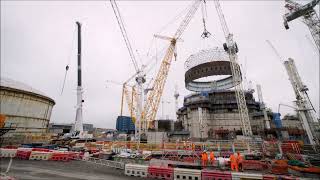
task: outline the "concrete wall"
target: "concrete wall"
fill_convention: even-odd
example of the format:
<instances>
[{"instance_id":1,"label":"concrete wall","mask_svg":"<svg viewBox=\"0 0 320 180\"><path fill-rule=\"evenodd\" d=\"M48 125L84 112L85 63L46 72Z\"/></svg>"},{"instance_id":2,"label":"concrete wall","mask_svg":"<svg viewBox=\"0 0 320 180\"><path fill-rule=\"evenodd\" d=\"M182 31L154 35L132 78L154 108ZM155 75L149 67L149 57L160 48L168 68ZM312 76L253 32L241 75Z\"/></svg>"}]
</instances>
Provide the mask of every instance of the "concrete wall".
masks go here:
<instances>
[{"instance_id":1,"label":"concrete wall","mask_svg":"<svg viewBox=\"0 0 320 180\"><path fill-rule=\"evenodd\" d=\"M43 96L18 90L7 88L0 88L0 100L1 98L0 104L1 108L0 109L0 113L6 115L6 122L5 126L9 126L12 125L16 127L16 130L9 133L8 134L38 133L43 133L47 132L52 110L54 103L54 101L48 98L43 97Z\"/></svg>"},{"instance_id":2,"label":"concrete wall","mask_svg":"<svg viewBox=\"0 0 320 180\"><path fill-rule=\"evenodd\" d=\"M165 132L147 132L147 142L149 143L153 143L151 144L155 143L160 144L158 143L166 142L168 140L167 135L167 133Z\"/></svg>"},{"instance_id":3,"label":"concrete wall","mask_svg":"<svg viewBox=\"0 0 320 180\"><path fill-rule=\"evenodd\" d=\"M187 115L180 116L180 120L182 122L184 129L190 132L190 137L195 138L207 138L209 129L214 131L222 129L232 131L236 130L241 130L241 123L239 113L235 111L227 112L223 111L219 112L219 111L214 113L209 111L205 108L202 108L202 120L203 128L200 127L199 114L199 109L187 109ZM253 131L256 132L263 131L265 127L264 117L263 116L252 118L250 115L250 123ZM201 136L201 130L204 131Z\"/></svg>"}]
</instances>

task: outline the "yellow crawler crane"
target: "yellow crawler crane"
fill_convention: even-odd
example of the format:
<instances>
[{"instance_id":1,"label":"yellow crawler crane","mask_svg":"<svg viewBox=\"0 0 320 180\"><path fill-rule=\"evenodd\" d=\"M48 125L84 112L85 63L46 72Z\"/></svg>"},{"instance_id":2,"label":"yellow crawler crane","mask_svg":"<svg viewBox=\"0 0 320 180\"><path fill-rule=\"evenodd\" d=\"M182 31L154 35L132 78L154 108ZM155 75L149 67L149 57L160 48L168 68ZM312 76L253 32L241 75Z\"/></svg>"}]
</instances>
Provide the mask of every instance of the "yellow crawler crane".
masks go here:
<instances>
[{"instance_id":1,"label":"yellow crawler crane","mask_svg":"<svg viewBox=\"0 0 320 180\"><path fill-rule=\"evenodd\" d=\"M136 118L136 113L135 115L136 110L136 106L137 98L136 88L135 86L131 86L131 92L129 91L127 87L128 86L125 82L123 85L122 93L121 108L121 117L123 113L124 97L125 95L125 99L127 102L128 108L130 113L130 117L131 117L134 124L135 124Z\"/></svg>"},{"instance_id":2,"label":"yellow crawler crane","mask_svg":"<svg viewBox=\"0 0 320 180\"><path fill-rule=\"evenodd\" d=\"M152 90L148 95L147 100L144 106L143 110L141 114L141 120L142 124L147 123L146 128L143 128L142 131L146 131L148 129L154 129L154 123L155 119L158 109L160 101L171 64L173 56L176 56L175 49L176 51L176 43L183 33L196 12L202 0L195 0L188 11L180 25L176 31L173 37L154 36L163 39L170 41L170 44L163 59L159 70L153 83Z\"/></svg>"}]
</instances>

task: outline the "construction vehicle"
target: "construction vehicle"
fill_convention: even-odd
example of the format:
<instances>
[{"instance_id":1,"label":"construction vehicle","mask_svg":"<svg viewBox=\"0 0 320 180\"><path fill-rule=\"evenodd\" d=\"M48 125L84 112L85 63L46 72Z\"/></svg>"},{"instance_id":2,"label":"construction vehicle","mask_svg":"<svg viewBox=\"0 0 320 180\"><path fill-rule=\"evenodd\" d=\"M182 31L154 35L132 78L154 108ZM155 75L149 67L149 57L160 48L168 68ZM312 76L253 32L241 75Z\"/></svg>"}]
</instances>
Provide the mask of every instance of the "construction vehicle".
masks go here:
<instances>
[{"instance_id":1,"label":"construction vehicle","mask_svg":"<svg viewBox=\"0 0 320 180\"><path fill-rule=\"evenodd\" d=\"M237 55L238 51L238 47L236 43L233 39L233 34L231 34L229 30L223 13L220 4L219 0L214 0L215 5L224 34L225 35L226 43L223 44L224 49L229 55L232 73L234 84L239 84L235 86L236 98L238 106L239 113L242 126L242 134L247 137L252 136L252 131L250 123L248 111L247 107L246 102L242 81L240 66L236 65L239 63L237 61L238 57Z\"/></svg>"},{"instance_id":2,"label":"construction vehicle","mask_svg":"<svg viewBox=\"0 0 320 180\"><path fill-rule=\"evenodd\" d=\"M284 25L286 29L289 29L288 21L289 22L296 19L300 17L303 17L303 21L308 27L319 51L320 49L320 21L318 16L314 9L314 8L318 3L319 5L320 0L313 0L310 2L304 5L302 5L298 3L291 0L285 0L286 4L285 5L286 9L290 11L283 16L284 21Z\"/></svg>"},{"instance_id":3,"label":"construction vehicle","mask_svg":"<svg viewBox=\"0 0 320 180\"><path fill-rule=\"evenodd\" d=\"M288 60L284 61L276 49L271 43L270 41L267 41L275 53L278 57L283 63L285 67L295 94L296 95L296 99L295 103L297 107L298 108L295 108L298 112L300 118L308 137L309 143L313 145L318 144L319 144L319 126L320 128L319 122L315 116L315 111L311 102L308 95L307 91L309 90L306 85L302 82L301 78L298 72L295 64L293 59L292 58L288 58Z\"/></svg>"}]
</instances>

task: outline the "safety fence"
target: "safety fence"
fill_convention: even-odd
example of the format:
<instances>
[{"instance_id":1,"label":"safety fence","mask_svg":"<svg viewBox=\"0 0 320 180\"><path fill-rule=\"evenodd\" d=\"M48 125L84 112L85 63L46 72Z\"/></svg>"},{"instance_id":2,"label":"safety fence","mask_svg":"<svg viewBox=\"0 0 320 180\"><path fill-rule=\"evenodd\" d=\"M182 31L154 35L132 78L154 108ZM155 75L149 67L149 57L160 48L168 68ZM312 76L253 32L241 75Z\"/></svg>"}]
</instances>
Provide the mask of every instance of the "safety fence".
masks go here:
<instances>
[{"instance_id":1,"label":"safety fence","mask_svg":"<svg viewBox=\"0 0 320 180\"><path fill-rule=\"evenodd\" d=\"M102 149L112 151L118 153L122 151L127 149L145 151L159 152L163 151L174 150L197 151L201 151L206 150L225 153L232 152L253 152L251 151L262 152L268 156L274 156L279 153L283 152L290 153L301 153L301 143L297 141L288 141L280 143L276 141L263 141L241 140L215 140L217 141L203 142L195 142L185 141L172 143L170 142L165 142L156 144L152 143L139 143L131 141L118 141L86 143L82 145L93 150L96 149Z\"/></svg>"}]
</instances>

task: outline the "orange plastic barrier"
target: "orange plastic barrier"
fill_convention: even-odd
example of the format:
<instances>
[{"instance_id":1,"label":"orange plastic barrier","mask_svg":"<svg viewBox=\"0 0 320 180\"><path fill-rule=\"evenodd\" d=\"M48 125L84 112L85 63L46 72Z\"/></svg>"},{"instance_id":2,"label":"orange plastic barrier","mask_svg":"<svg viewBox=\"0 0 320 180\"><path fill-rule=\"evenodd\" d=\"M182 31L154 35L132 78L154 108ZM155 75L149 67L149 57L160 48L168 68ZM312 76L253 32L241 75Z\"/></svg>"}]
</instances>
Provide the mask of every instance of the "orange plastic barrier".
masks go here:
<instances>
[{"instance_id":1,"label":"orange plastic barrier","mask_svg":"<svg viewBox=\"0 0 320 180\"><path fill-rule=\"evenodd\" d=\"M149 178L162 179L169 180L173 180L174 176L173 177L174 173L174 169L172 168L156 167L150 167L149 165L148 170L148 176Z\"/></svg>"},{"instance_id":2,"label":"orange plastic barrier","mask_svg":"<svg viewBox=\"0 0 320 180\"><path fill-rule=\"evenodd\" d=\"M53 153L51 158L50 159L50 160L55 161L68 161L72 158L70 158L70 154L68 153Z\"/></svg>"},{"instance_id":3,"label":"orange plastic barrier","mask_svg":"<svg viewBox=\"0 0 320 180\"><path fill-rule=\"evenodd\" d=\"M17 152L16 157L20 159L28 160L30 156L31 152L31 150L17 150Z\"/></svg>"},{"instance_id":4,"label":"orange plastic barrier","mask_svg":"<svg viewBox=\"0 0 320 180\"><path fill-rule=\"evenodd\" d=\"M232 177L231 172L227 172L214 170L209 170L206 169L202 170L202 180L218 180L216 179L223 180L232 180Z\"/></svg>"},{"instance_id":5,"label":"orange plastic barrier","mask_svg":"<svg viewBox=\"0 0 320 180\"><path fill-rule=\"evenodd\" d=\"M268 168L268 164L257 160L244 160L242 161L243 169L246 170L256 170L261 171Z\"/></svg>"}]
</instances>

